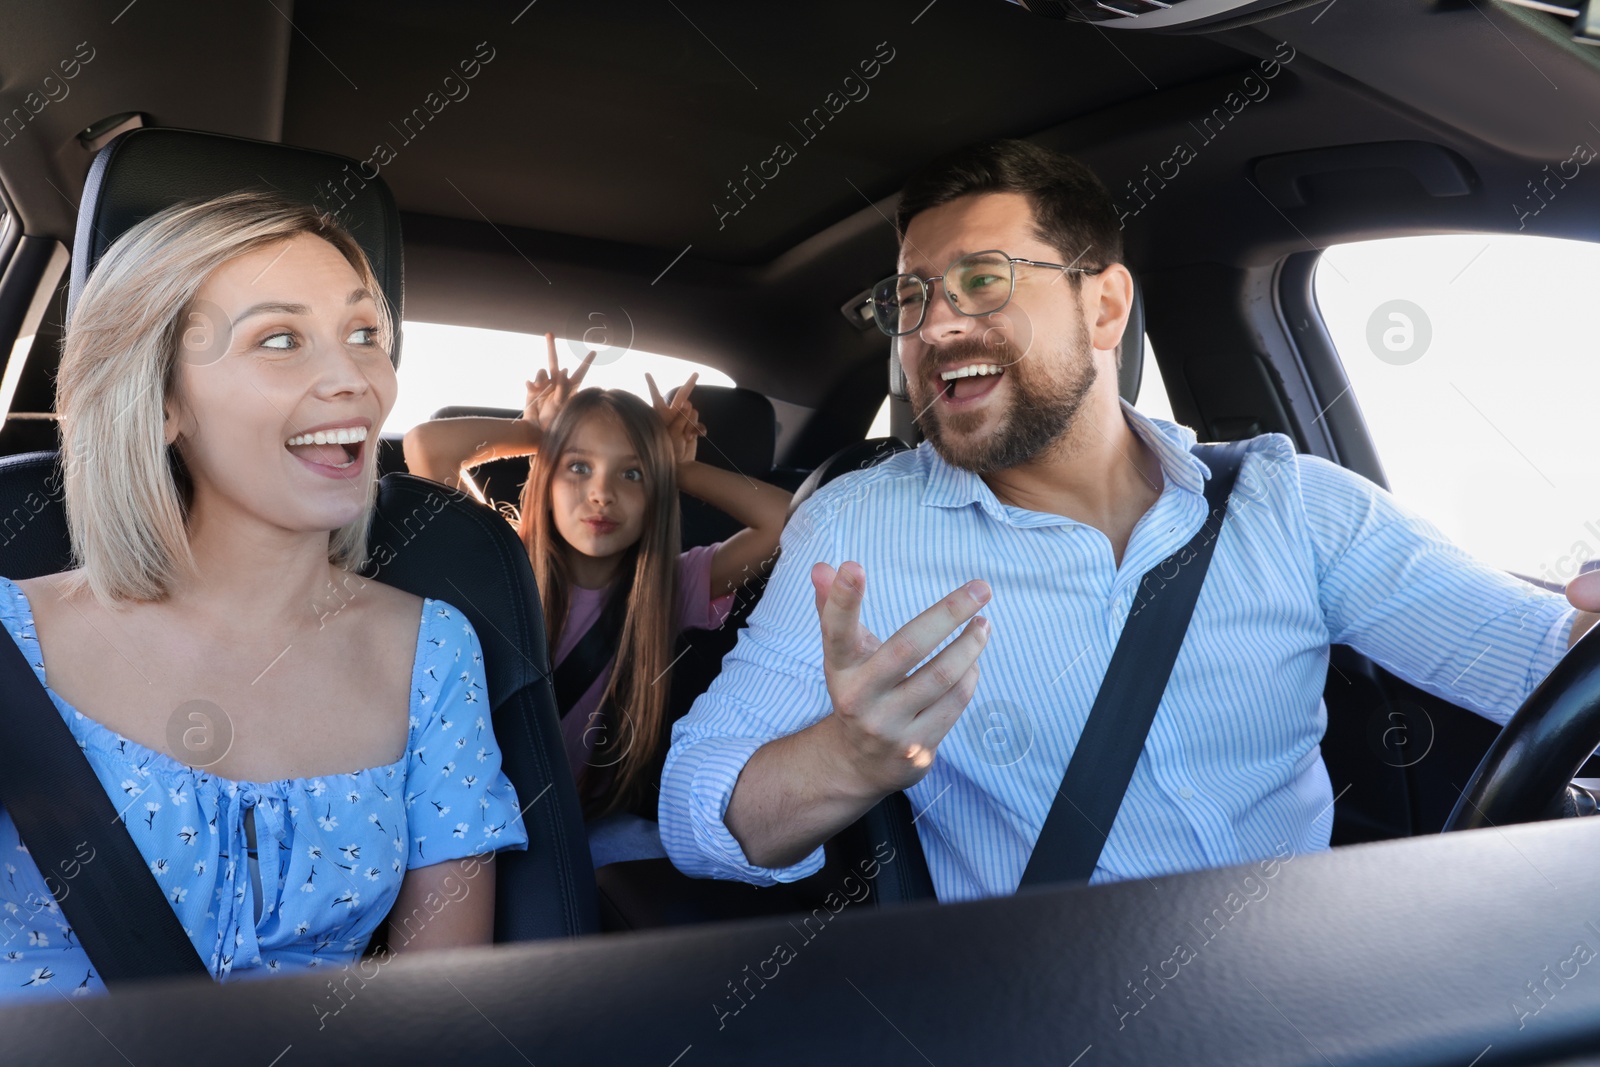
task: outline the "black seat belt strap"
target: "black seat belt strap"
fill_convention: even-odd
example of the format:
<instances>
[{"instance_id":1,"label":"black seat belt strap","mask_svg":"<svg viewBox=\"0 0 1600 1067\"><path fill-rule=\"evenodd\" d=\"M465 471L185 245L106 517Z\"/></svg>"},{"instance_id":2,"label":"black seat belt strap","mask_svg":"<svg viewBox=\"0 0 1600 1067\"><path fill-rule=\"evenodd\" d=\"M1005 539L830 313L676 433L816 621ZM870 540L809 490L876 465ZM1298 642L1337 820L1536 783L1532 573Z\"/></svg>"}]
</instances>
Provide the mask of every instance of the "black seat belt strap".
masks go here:
<instances>
[{"instance_id":1,"label":"black seat belt strap","mask_svg":"<svg viewBox=\"0 0 1600 1067\"><path fill-rule=\"evenodd\" d=\"M600 615L563 659L552 674L553 689L560 717L564 718L588 690L617 652L632 581L623 576L613 591Z\"/></svg>"},{"instance_id":2,"label":"black seat belt strap","mask_svg":"<svg viewBox=\"0 0 1600 1067\"><path fill-rule=\"evenodd\" d=\"M111 988L151 978L210 975L86 757L18 645L8 635L0 643L0 783L0 799L56 901L102 980ZM28 902L42 909L45 901Z\"/></svg>"},{"instance_id":3,"label":"black seat belt strap","mask_svg":"<svg viewBox=\"0 0 1600 1067\"><path fill-rule=\"evenodd\" d=\"M1144 575L1095 700L1018 888L1089 880L1095 868L1130 781L1186 633L1226 514L1228 502L1248 442L1196 445L1192 452L1211 469L1205 492L1207 515L1200 529L1187 544Z\"/></svg>"}]
</instances>

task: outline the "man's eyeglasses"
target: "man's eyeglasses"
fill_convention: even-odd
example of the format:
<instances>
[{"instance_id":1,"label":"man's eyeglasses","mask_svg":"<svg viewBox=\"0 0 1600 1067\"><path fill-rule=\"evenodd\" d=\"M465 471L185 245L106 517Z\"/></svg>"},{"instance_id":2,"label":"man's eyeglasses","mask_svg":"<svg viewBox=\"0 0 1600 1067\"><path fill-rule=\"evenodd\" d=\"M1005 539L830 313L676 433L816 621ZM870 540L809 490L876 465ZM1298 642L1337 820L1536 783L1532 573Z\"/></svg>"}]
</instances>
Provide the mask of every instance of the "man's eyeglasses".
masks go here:
<instances>
[{"instance_id":1,"label":"man's eyeglasses","mask_svg":"<svg viewBox=\"0 0 1600 1067\"><path fill-rule=\"evenodd\" d=\"M952 261L942 275L925 279L915 274L898 274L884 279L873 287L871 300L874 319L880 330L892 337L915 332L923 322L932 284L943 280L945 298L957 312L968 317L976 317L1000 311L1012 298L1017 264L1093 275L1102 272L1103 267L1085 268L1008 256L1000 250L987 250L969 254Z\"/></svg>"}]
</instances>

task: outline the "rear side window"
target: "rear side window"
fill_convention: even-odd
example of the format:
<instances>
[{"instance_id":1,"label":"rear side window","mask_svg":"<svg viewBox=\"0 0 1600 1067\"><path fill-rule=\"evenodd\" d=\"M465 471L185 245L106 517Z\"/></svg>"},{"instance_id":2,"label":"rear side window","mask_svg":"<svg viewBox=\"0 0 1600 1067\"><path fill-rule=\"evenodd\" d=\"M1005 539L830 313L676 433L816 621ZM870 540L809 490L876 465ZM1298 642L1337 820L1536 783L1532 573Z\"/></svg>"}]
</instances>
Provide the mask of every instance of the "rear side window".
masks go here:
<instances>
[{"instance_id":1,"label":"rear side window","mask_svg":"<svg viewBox=\"0 0 1600 1067\"><path fill-rule=\"evenodd\" d=\"M9 418L27 358L33 345L34 333L25 317L22 327L23 331L14 340L9 351L0 346L0 429L4 427ZM0 276L4 275L14 237L10 229L15 223L3 186L0 186ZM8 293L5 298L26 303L25 294ZM7 441L7 451L17 447L13 442Z\"/></svg>"},{"instance_id":2,"label":"rear side window","mask_svg":"<svg viewBox=\"0 0 1600 1067\"><path fill-rule=\"evenodd\" d=\"M1315 296L1352 387L1333 403L1359 403L1394 495L1471 554L1501 568L1559 585L1574 577L1585 560L1600 557L1600 464L1594 443L1594 398L1600 394L1600 363L1590 310L1600 272L1600 244L1530 236L1473 234L1399 238L1332 246L1323 253L1314 280Z\"/></svg>"},{"instance_id":3,"label":"rear side window","mask_svg":"<svg viewBox=\"0 0 1600 1067\"><path fill-rule=\"evenodd\" d=\"M410 321L405 323L398 398L384 427L385 433L403 433L445 406L477 406L521 409L526 396L525 383L548 365L544 335ZM719 370L684 359L627 348L596 346L597 356L582 385L628 390L649 401L649 391L644 375L649 372L663 393L687 380L690 374L699 372L698 385L734 386L733 379ZM575 370L588 350L581 342L557 338L559 367Z\"/></svg>"}]
</instances>

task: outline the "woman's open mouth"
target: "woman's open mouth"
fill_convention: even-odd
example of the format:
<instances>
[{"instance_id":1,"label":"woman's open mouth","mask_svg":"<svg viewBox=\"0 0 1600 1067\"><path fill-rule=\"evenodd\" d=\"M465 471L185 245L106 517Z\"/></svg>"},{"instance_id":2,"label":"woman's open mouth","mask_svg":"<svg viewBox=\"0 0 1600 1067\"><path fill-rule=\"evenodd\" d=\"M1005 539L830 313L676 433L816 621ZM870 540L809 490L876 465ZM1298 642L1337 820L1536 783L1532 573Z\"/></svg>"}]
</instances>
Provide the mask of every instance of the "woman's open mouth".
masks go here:
<instances>
[{"instance_id":1,"label":"woman's open mouth","mask_svg":"<svg viewBox=\"0 0 1600 1067\"><path fill-rule=\"evenodd\" d=\"M943 372L940 376L944 386L938 400L945 405L954 408L961 408L977 402L994 390L1004 373L1004 367L996 364L973 364Z\"/></svg>"},{"instance_id":2,"label":"woman's open mouth","mask_svg":"<svg viewBox=\"0 0 1600 1067\"><path fill-rule=\"evenodd\" d=\"M361 426L351 426L303 433L290 438L286 443L285 448L310 469L327 477L348 478L352 472L360 469L368 428Z\"/></svg>"}]
</instances>

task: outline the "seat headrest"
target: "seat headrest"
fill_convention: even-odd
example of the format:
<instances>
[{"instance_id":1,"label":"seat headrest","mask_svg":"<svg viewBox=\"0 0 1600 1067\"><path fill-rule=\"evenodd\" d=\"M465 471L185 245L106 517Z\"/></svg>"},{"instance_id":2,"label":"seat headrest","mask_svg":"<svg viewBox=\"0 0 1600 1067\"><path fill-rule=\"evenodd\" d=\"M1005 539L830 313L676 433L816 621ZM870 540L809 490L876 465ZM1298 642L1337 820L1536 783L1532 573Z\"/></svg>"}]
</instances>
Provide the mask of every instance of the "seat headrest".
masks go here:
<instances>
[{"instance_id":1,"label":"seat headrest","mask_svg":"<svg viewBox=\"0 0 1600 1067\"><path fill-rule=\"evenodd\" d=\"M522 409L499 407L467 405L449 405L437 409L429 415L429 420L464 417L484 417L510 419L522 417Z\"/></svg>"},{"instance_id":2,"label":"seat headrest","mask_svg":"<svg viewBox=\"0 0 1600 1067\"><path fill-rule=\"evenodd\" d=\"M79 209L68 298L69 316L92 270L111 243L137 223L174 204L250 189L272 191L316 206L339 219L365 251L398 323L403 321L403 260L399 211L392 194L380 176L364 177L357 161L329 153L204 132L161 128L140 128L120 135L97 153L87 177ZM399 365L399 337L390 356Z\"/></svg>"},{"instance_id":3,"label":"seat headrest","mask_svg":"<svg viewBox=\"0 0 1600 1067\"><path fill-rule=\"evenodd\" d=\"M1133 276L1133 296L1128 320L1124 330L1118 377L1120 395L1131 404L1135 402L1139 392L1145 353L1145 318L1142 291L1137 274Z\"/></svg>"},{"instance_id":4,"label":"seat headrest","mask_svg":"<svg viewBox=\"0 0 1600 1067\"><path fill-rule=\"evenodd\" d=\"M1141 286L1137 275L1133 275L1133 297L1129 317L1123 334L1121 359L1118 374L1119 394L1131 403L1135 402L1139 390L1144 359L1145 319ZM907 400L906 379L892 343L889 363L889 394L897 400Z\"/></svg>"},{"instance_id":5,"label":"seat headrest","mask_svg":"<svg viewBox=\"0 0 1600 1067\"><path fill-rule=\"evenodd\" d=\"M697 450L697 459L711 465L741 472L762 479L773 469L776 443L776 414L771 400L762 393L747 388L697 384L690 398L709 432ZM677 393L675 388L666 395L670 399Z\"/></svg>"}]
</instances>

